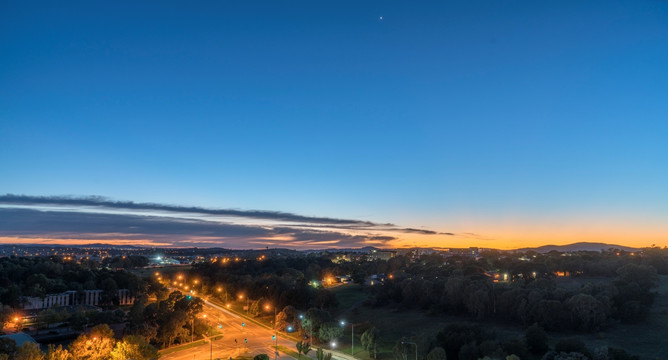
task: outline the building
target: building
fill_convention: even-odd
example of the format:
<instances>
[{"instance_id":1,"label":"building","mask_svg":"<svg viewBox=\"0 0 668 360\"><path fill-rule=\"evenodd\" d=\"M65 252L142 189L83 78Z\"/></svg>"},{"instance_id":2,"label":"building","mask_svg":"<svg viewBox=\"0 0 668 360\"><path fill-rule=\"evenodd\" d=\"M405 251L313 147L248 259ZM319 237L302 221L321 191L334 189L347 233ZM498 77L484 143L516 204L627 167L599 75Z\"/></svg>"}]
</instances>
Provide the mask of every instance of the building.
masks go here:
<instances>
[{"instance_id":1,"label":"building","mask_svg":"<svg viewBox=\"0 0 668 360\"><path fill-rule=\"evenodd\" d=\"M103 290L89 290L77 291L71 290L58 294L47 294L44 298L36 297L24 297L24 309L28 310L49 309L47 308L80 305L100 306ZM128 289L119 289L117 294L119 302L119 305L130 305L134 303L134 297L131 296Z\"/></svg>"},{"instance_id":2,"label":"building","mask_svg":"<svg viewBox=\"0 0 668 360\"><path fill-rule=\"evenodd\" d=\"M372 260L384 260L386 261L396 256L397 252L396 251L388 250L374 250L370 253L369 258Z\"/></svg>"}]
</instances>

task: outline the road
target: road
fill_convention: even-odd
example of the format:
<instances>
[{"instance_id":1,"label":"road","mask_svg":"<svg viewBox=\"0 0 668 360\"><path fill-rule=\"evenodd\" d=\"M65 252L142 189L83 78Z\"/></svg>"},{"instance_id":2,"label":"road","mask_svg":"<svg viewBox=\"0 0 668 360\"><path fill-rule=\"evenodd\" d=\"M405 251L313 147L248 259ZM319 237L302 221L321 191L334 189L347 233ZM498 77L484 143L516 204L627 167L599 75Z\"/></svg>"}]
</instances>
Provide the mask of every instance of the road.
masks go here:
<instances>
[{"instance_id":1,"label":"road","mask_svg":"<svg viewBox=\"0 0 668 360\"><path fill-rule=\"evenodd\" d=\"M205 301L202 315L206 315L206 319L215 326L222 324L223 339L213 340L213 345L209 342L200 346L190 348L161 356L161 360L201 360L210 359L210 353L212 349L212 359L222 359L226 360L240 356L252 356L262 353L269 355L271 360L275 358L275 343L272 339L273 331L249 321L245 320L237 315L211 302ZM277 337L278 344L294 349L295 341ZM284 360L293 360L292 356L280 353L277 359Z\"/></svg>"}]
</instances>

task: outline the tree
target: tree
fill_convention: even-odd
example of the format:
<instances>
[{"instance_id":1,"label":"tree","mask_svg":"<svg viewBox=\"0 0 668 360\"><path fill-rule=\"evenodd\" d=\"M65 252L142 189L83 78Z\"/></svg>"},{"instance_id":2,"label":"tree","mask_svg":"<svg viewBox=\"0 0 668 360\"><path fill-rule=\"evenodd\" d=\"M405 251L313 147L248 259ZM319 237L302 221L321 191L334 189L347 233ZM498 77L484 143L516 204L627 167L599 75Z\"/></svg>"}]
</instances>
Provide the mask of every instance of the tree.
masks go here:
<instances>
[{"instance_id":1,"label":"tree","mask_svg":"<svg viewBox=\"0 0 668 360\"><path fill-rule=\"evenodd\" d=\"M268 360L270 359L268 355L263 353L264 354L259 354L253 357L255 358L252 359L257 360Z\"/></svg>"},{"instance_id":2,"label":"tree","mask_svg":"<svg viewBox=\"0 0 668 360\"><path fill-rule=\"evenodd\" d=\"M525 335L528 348L532 353L540 355L545 353L548 349L548 337L545 331L541 327L535 324L528 328Z\"/></svg>"},{"instance_id":3,"label":"tree","mask_svg":"<svg viewBox=\"0 0 668 360\"><path fill-rule=\"evenodd\" d=\"M621 281L628 283L637 283L645 293L658 284L658 278L656 270L654 267L646 265L638 265L630 263L621 267L616 271L619 276Z\"/></svg>"},{"instance_id":4,"label":"tree","mask_svg":"<svg viewBox=\"0 0 668 360\"><path fill-rule=\"evenodd\" d=\"M590 353L583 342L579 339L575 338L567 338L561 340L555 344L555 351L558 353L579 353L584 354L588 356Z\"/></svg>"},{"instance_id":5,"label":"tree","mask_svg":"<svg viewBox=\"0 0 668 360\"><path fill-rule=\"evenodd\" d=\"M435 347L429 352L427 356L427 360L447 360L447 358L445 350L441 347Z\"/></svg>"},{"instance_id":6,"label":"tree","mask_svg":"<svg viewBox=\"0 0 668 360\"><path fill-rule=\"evenodd\" d=\"M106 323L93 327L89 333L81 335L70 344L70 350L75 360L107 360L109 357L112 350L113 350L115 341L113 337L113 332Z\"/></svg>"},{"instance_id":7,"label":"tree","mask_svg":"<svg viewBox=\"0 0 668 360\"><path fill-rule=\"evenodd\" d=\"M331 360L332 356L332 354L331 352L325 353L323 352L322 348L318 348L318 349L316 352L316 359L319 360Z\"/></svg>"},{"instance_id":8,"label":"tree","mask_svg":"<svg viewBox=\"0 0 668 360\"><path fill-rule=\"evenodd\" d=\"M18 347L16 352L13 358L15 360L45 360L45 355L40 349L39 345L33 342L25 342L20 346Z\"/></svg>"},{"instance_id":9,"label":"tree","mask_svg":"<svg viewBox=\"0 0 668 360\"><path fill-rule=\"evenodd\" d=\"M329 312L315 308L310 308L307 312L302 324L304 329L306 329L318 336L320 328L324 323L331 321L331 315ZM312 338L310 341L313 342Z\"/></svg>"},{"instance_id":10,"label":"tree","mask_svg":"<svg viewBox=\"0 0 668 360\"><path fill-rule=\"evenodd\" d=\"M320 328L318 332L318 338L323 341L327 341L339 338L343 335L343 330L341 326L337 323L333 322L324 323Z\"/></svg>"},{"instance_id":11,"label":"tree","mask_svg":"<svg viewBox=\"0 0 668 360\"><path fill-rule=\"evenodd\" d=\"M149 344L142 338L138 336L131 336L133 335L124 337L121 341L117 342L110 355L112 360L124 360L128 359L139 360L149 360L157 358L158 352L156 348Z\"/></svg>"},{"instance_id":12,"label":"tree","mask_svg":"<svg viewBox=\"0 0 668 360\"><path fill-rule=\"evenodd\" d=\"M605 321L606 317L602 304L597 299L590 295L584 294L578 294L568 299L566 303L571 312L571 317L574 324L576 324L577 328L584 331L593 331L599 328L601 324Z\"/></svg>"},{"instance_id":13,"label":"tree","mask_svg":"<svg viewBox=\"0 0 668 360\"><path fill-rule=\"evenodd\" d=\"M307 355L308 353L311 349L311 345L308 343L301 341L300 341L296 343L296 349L298 350L299 358L300 360L301 358L301 354Z\"/></svg>"},{"instance_id":14,"label":"tree","mask_svg":"<svg viewBox=\"0 0 668 360\"><path fill-rule=\"evenodd\" d=\"M479 358L481 354L476 343L477 342L471 342L467 344L466 344L460 348L458 355L458 359L461 360L475 360Z\"/></svg>"},{"instance_id":15,"label":"tree","mask_svg":"<svg viewBox=\"0 0 668 360\"><path fill-rule=\"evenodd\" d=\"M261 312L262 306L263 303L267 301L263 298L261 298L253 302L249 310L250 314L257 317Z\"/></svg>"},{"instance_id":16,"label":"tree","mask_svg":"<svg viewBox=\"0 0 668 360\"><path fill-rule=\"evenodd\" d=\"M338 305L338 302L335 295L331 292L327 290L323 289L318 289L316 294L315 301L315 305L322 310L328 309L334 307Z\"/></svg>"},{"instance_id":17,"label":"tree","mask_svg":"<svg viewBox=\"0 0 668 360\"><path fill-rule=\"evenodd\" d=\"M183 329L183 328L187 321L187 314L183 311L177 311L173 312L168 312L162 317L158 318L158 322L157 339L164 345L171 346L174 341Z\"/></svg>"},{"instance_id":18,"label":"tree","mask_svg":"<svg viewBox=\"0 0 668 360\"><path fill-rule=\"evenodd\" d=\"M4 326L11 321L14 310L10 307L5 305L0 305L0 329L5 327Z\"/></svg>"},{"instance_id":19,"label":"tree","mask_svg":"<svg viewBox=\"0 0 668 360\"><path fill-rule=\"evenodd\" d=\"M445 326L437 335L437 339L439 343L446 351L448 358L457 359L461 348L470 343L475 342L480 343L490 337L479 325L453 323Z\"/></svg>"},{"instance_id":20,"label":"tree","mask_svg":"<svg viewBox=\"0 0 668 360\"><path fill-rule=\"evenodd\" d=\"M100 283L100 287L103 291L101 295L101 303L105 305L118 304L118 286L115 280L109 277L105 279Z\"/></svg>"},{"instance_id":21,"label":"tree","mask_svg":"<svg viewBox=\"0 0 668 360\"><path fill-rule=\"evenodd\" d=\"M0 337L0 354L5 354L12 355L15 353L17 348L16 343L13 339L6 337Z\"/></svg>"},{"instance_id":22,"label":"tree","mask_svg":"<svg viewBox=\"0 0 668 360\"><path fill-rule=\"evenodd\" d=\"M67 349L63 349L61 344L57 346L57 347L49 343L48 348L47 354L46 356L46 360L72 360L73 358L69 351Z\"/></svg>"},{"instance_id":23,"label":"tree","mask_svg":"<svg viewBox=\"0 0 668 360\"><path fill-rule=\"evenodd\" d=\"M74 330L79 331L83 331L84 327L87 323L87 321L85 313L83 310L79 309L73 313L69 320L70 327Z\"/></svg>"},{"instance_id":24,"label":"tree","mask_svg":"<svg viewBox=\"0 0 668 360\"><path fill-rule=\"evenodd\" d=\"M369 354L373 354L374 360L376 357L377 331L375 327L371 327L364 332L361 337L361 342L362 346Z\"/></svg>"}]
</instances>

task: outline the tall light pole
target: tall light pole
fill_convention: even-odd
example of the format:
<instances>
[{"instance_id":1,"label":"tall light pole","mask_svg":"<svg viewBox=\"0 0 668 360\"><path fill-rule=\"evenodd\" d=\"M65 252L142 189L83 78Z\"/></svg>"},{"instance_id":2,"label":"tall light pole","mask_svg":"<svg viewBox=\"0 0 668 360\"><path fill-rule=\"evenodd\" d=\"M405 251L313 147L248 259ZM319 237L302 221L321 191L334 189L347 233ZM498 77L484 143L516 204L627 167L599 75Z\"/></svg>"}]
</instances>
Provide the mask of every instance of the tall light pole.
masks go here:
<instances>
[{"instance_id":1,"label":"tall light pole","mask_svg":"<svg viewBox=\"0 0 668 360\"><path fill-rule=\"evenodd\" d=\"M354 356L354 323L351 323L351 355ZM346 323L345 320L341 320L340 323L340 324L344 328Z\"/></svg>"},{"instance_id":2,"label":"tall light pole","mask_svg":"<svg viewBox=\"0 0 668 360\"><path fill-rule=\"evenodd\" d=\"M406 342L402 341L401 344L411 344L415 346L415 360L419 359L418 358L418 353L417 344L414 342Z\"/></svg>"}]
</instances>

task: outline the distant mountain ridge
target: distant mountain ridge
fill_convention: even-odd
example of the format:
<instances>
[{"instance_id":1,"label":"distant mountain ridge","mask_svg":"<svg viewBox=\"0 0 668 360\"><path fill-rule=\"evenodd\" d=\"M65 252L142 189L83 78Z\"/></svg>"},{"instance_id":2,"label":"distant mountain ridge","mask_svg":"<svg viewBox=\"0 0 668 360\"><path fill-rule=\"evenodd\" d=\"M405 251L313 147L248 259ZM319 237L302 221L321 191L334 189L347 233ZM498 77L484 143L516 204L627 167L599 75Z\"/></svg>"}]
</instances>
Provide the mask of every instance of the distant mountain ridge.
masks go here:
<instances>
[{"instance_id":1,"label":"distant mountain ridge","mask_svg":"<svg viewBox=\"0 0 668 360\"><path fill-rule=\"evenodd\" d=\"M598 251L611 249L617 249L630 252L638 251L641 248L636 248L612 244L592 242L578 242L573 244L561 245L545 245L537 247L516 249L515 251L525 252L528 251L535 251L539 253L546 253L552 251L566 252L587 251Z\"/></svg>"}]
</instances>

